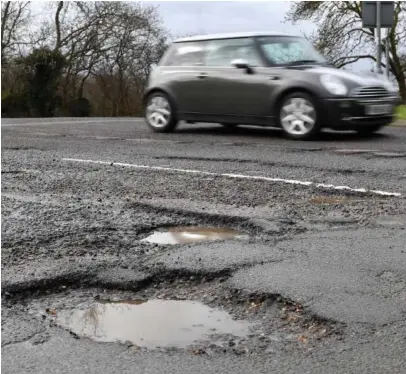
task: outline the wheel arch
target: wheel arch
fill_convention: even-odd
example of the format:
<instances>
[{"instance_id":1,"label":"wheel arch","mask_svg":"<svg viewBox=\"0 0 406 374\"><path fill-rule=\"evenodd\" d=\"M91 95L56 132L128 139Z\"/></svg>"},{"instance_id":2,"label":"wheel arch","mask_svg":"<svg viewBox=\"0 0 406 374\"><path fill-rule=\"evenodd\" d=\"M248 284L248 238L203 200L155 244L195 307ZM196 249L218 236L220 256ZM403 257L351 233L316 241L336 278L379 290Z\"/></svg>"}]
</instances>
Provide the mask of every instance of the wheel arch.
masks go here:
<instances>
[{"instance_id":1,"label":"wheel arch","mask_svg":"<svg viewBox=\"0 0 406 374\"><path fill-rule=\"evenodd\" d=\"M171 91L165 88L159 87L155 87L148 90L148 91L144 93L143 100L143 106L145 107L148 97L156 93L162 93L166 95L171 100L172 104L175 104L176 100L175 102L174 96L171 92Z\"/></svg>"}]
</instances>

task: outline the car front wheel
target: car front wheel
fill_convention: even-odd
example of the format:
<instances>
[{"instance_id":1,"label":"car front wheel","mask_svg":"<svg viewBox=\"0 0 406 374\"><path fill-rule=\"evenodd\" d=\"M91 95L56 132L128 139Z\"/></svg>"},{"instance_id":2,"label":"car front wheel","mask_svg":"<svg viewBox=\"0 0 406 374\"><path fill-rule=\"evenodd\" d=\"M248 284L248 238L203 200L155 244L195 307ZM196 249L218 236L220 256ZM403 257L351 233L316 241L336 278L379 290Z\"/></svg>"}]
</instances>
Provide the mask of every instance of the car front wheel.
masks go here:
<instances>
[{"instance_id":1,"label":"car front wheel","mask_svg":"<svg viewBox=\"0 0 406 374\"><path fill-rule=\"evenodd\" d=\"M318 133L320 129L320 115L318 112L316 101L313 97L305 93L297 92L289 95L283 99L279 111L279 115L278 117L279 123L286 135L290 138L298 140L303 140L310 139Z\"/></svg>"},{"instance_id":2,"label":"car front wheel","mask_svg":"<svg viewBox=\"0 0 406 374\"><path fill-rule=\"evenodd\" d=\"M153 131L158 132L170 132L174 130L177 124L176 114L174 106L171 102L170 98L164 93L159 92L150 95L147 99L146 103L145 116L146 121L149 126Z\"/></svg>"}]
</instances>

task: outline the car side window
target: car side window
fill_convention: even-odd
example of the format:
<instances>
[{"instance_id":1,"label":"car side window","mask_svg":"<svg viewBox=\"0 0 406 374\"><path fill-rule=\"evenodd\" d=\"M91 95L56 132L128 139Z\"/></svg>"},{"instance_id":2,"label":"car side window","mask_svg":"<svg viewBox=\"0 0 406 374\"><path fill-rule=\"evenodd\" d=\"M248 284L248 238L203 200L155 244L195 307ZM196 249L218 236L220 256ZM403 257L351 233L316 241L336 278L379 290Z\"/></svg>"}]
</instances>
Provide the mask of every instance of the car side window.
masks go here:
<instances>
[{"instance_id":1,"label":"car side window","mask_svg":"<svg viewBox=\"0 0 406 374\"><path fill-rule=\"evenodd\" d=\"M204 48L205 42L200 41L197 42L174 43L161 63L162 66L199 66L203 65L204 59Z\"/></svg>"},{"instance_id":2,"label":"car side window","mask_svg":"<svg viewBox=\"0 0 406 374\"><path fill-rule=\"evenodd\" d=\"M255 46L253 38L237 38L235 39L226 39L212 40L207 42L205 64L207 66L219 66L230 67L233 60L240 59L244 59L252 66L262 66L262 63Z\"/></svg>"}]
</instances>

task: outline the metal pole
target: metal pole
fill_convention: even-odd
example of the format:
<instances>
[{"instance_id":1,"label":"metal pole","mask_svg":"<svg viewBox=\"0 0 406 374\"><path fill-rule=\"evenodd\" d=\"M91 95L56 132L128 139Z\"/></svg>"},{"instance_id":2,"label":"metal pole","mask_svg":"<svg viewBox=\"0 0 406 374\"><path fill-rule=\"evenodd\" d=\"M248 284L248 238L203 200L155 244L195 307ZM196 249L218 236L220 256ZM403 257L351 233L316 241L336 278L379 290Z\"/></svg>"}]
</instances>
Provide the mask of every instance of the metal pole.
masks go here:
<instances>
[{"instance_id":1,"label":"metal pole","mask_svg":"<svg viewBox=\"0 0 406 374\"><path fill-rule=\"evenodd\" d=\"M390 68L389 63L389 36L390 30L388 27L387 32L387 34L385 42L386 61L386 77L389 79Z\"/></svg>"},{"instance_id":2,"label":"metal pole","mask_svg":"<svg viewBox=\"0 0 406 374\"><path fill-rule=\"evenodd\" d=\"M376 63L377 71L378 74L382 74L381 59L382 61L381 41L381 2L377 1L376 5L377 27L376 26L377 33L377 40L378 38L377 45L377 59Z\"/></svg>"}]
</instances>

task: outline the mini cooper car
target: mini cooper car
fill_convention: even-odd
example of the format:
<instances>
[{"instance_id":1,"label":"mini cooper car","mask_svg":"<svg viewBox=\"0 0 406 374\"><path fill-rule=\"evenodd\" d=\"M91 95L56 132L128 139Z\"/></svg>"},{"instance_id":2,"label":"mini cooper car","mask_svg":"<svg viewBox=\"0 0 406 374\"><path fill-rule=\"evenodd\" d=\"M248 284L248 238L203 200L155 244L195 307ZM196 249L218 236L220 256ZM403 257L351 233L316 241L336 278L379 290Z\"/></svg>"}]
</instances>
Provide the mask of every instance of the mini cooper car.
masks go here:
<instances>
[{"instance_id":1,"label":"mini cooper car","mask_svg":"<svg viewBox=\"0 0 406 374\"><path fill-rule=\"evenodd\" d=\"M150 75L144 98L146 123L156 132L169 132L174 130L179 121L217 123L228 127L247 125L281 127L287 136L294 139L308 139L318 133L322 127L340 130L353 130L364 133L371 133L392 122L399 97L397 88L382 76L363 76L333 67L316 50L308 40L302 37L277 33L239 33L197 36L180 39L172 43Z\"/></svg>"}]
</instances>

